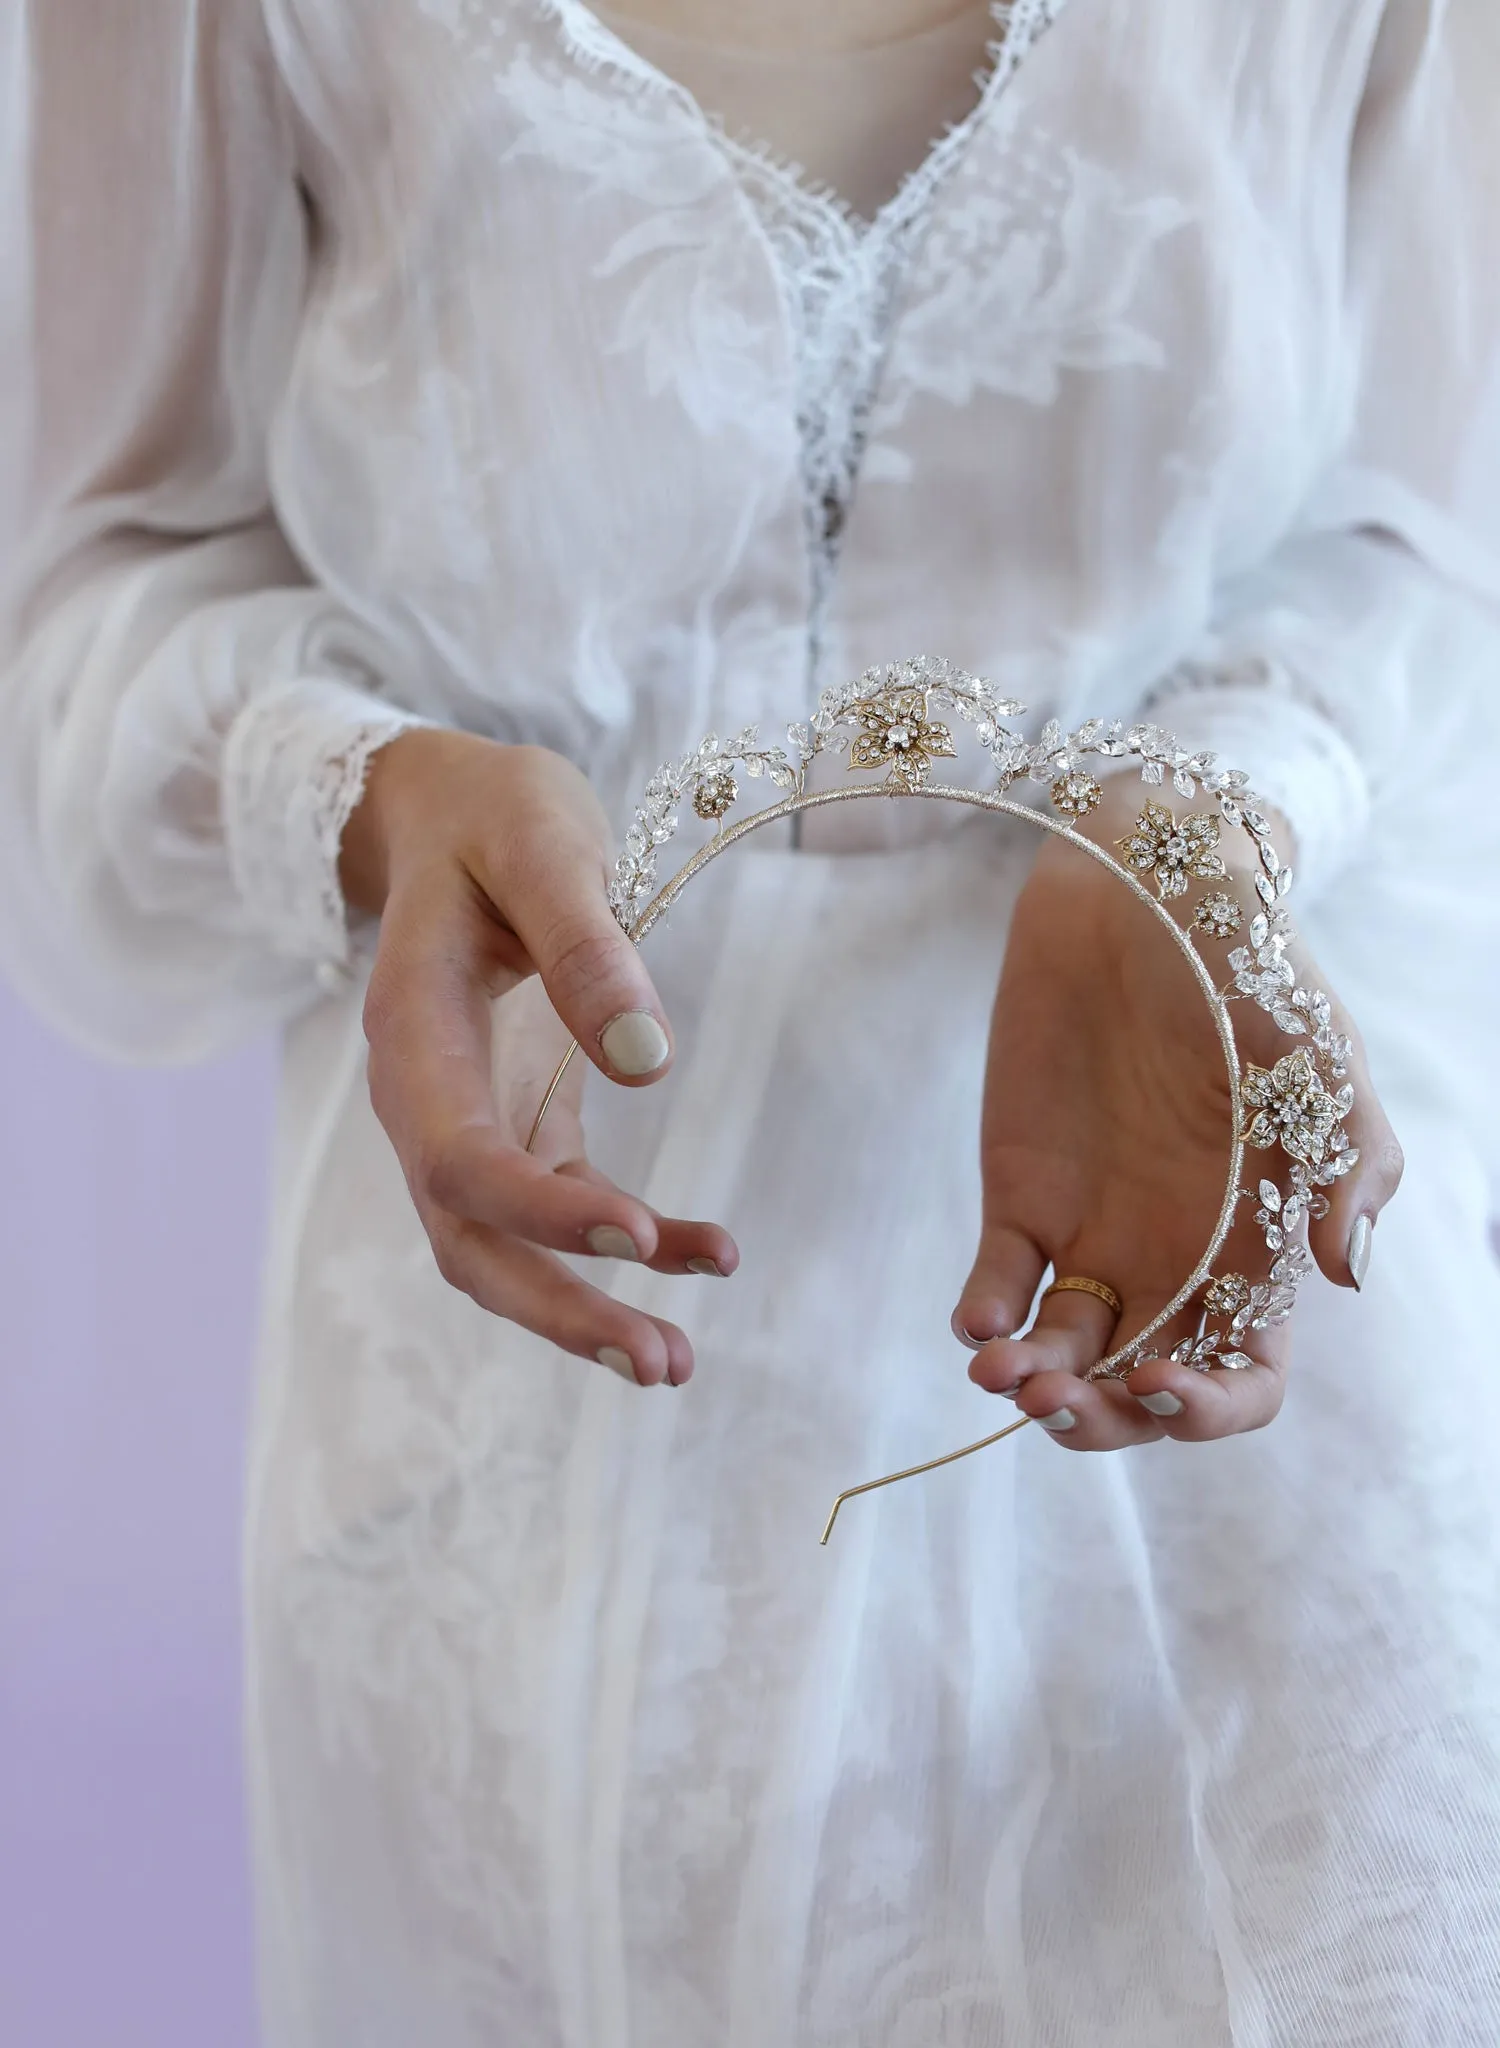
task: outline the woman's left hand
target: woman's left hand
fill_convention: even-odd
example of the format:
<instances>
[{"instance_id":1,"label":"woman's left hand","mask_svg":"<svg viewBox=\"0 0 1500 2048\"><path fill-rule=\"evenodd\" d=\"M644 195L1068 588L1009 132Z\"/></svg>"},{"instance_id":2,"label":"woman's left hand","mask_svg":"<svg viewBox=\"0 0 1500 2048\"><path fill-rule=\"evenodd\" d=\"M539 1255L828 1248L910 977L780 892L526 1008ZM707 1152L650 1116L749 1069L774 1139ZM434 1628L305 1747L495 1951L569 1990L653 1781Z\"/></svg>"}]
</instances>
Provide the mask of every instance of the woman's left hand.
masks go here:
<instances>
[{"instance_id":1,"label":"woman's left hand","mask_svg":"<svg viewBox=\"0 0 1500 2048\"><path fill-rule=\"evenodd\" d=\"M1007 1394L1071 1448L1102 1451L1160 1438L1205 1441L1263 1426L1279 1412L1291 1347L1287 1324L1249 1335L1239 1348L1256 1361L1250 1368L1199 1373L1166 1355L1198 1326L1195 1310L1179 1316L1147 1345L1162 1354L1119 1383L1085 1380L1088 1370L1143 1330L1169 1302L1200 1260L1222 1203L1231 1137L1230 1094L1222 1049L1205 1002L1168 933L1117 877L1067 843L1048 838L1017 906L993 1016L982 1128L984 1213L980 1252L954 1315L954 1330L977 1348L970 1375L984 1389ZM1333 997L1336 1027L1352 1036L1354 1105L1345 1127L1361 1158L1353 1171L1327 1189L1330 1213L1310 1226L1310 1246L1319 1267L1337 1285L1359 1284L1361 1217L1372 1225L1400 1182L1402 1153L1374 1091L1358 1033L1305 953L1292 955L1299 981ZM1232 1007L1241 1058L1267 1068L1296 1046L1253 1001ZM1130 831L1150 791L1120 775L1083 829L1106 847ZM1184 919L1207 888L1222 888L1253 906L1253 851L1246 835L1223 830L1228 881L1194 884L1179 904ZM1027 1336L1016 1339L1047 1266L1107 1283L1124 1302L1122 1315L1084 1291L1051 1295ZM1269 1254L1246 1203L1215 1268L1263 1279ZM1194 933L1206 965L1222 987L1232 945ZM1285 1183L1285 1155L1246 1149L1247 1166Z\"/></svg>"}]
</instances>

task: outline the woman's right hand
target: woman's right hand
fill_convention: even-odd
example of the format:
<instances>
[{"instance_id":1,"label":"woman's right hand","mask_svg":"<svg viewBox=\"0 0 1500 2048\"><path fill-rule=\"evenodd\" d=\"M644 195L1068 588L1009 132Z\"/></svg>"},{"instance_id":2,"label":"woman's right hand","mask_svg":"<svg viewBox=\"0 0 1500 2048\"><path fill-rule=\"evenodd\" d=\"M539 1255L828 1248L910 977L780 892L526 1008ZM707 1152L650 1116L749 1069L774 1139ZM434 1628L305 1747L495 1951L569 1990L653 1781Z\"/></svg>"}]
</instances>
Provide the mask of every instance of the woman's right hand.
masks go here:
<instances>
[{"instance_id":1,"label":"woman's right hand","mask_svg":"<svg viewBox=\"0 0 1500 2048\"><path fill-rule=\"evenodd\" d=\"M540 1021L506 1037L492 1081L492 1002L535 973L562 1023L605 1076L625 1086L646 1086L666 1073L672 1055L668 1026L648 972L607 905L608 829L586 780L562 757L539 748L505 746L454 731L419 728L402 734L379 751L342 840L340 874L348 902L380 917L380 941L364 1010L372 1104L396 1151L443 1276L485 1308L643 1385L680 1384L692 1373L692 1349L681 1329L622 1304L580 1278L555 1253L636 1258L662 1273L732 1274L739 1252L721 1227L661 1217L588 1164L578 1117L580 1085L558 1091L533 1157L524 1146L558 1052Z\"/></svg>"}]
</instances>

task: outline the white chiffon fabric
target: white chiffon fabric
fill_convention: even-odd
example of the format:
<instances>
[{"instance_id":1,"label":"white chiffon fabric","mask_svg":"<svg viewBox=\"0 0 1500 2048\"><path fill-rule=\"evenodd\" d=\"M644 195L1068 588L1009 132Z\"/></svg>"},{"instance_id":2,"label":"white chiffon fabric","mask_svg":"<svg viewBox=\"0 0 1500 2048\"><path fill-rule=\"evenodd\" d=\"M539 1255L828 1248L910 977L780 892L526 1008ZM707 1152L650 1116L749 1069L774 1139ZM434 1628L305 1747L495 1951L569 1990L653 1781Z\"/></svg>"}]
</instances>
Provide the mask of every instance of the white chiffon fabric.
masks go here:
<instances>
[{"instance_id":1,"label":"white chiffon fabric","mask_svg":"<svg viewBox=\"0 0 1500 2048\"><path fill-rule=\"evenodd\" d=\"M1500 17L1486 0L1015 0L979 103L866 229L750 151L574 0L166 0L131 15L51 0L3 16L5 666L0 681L0 941L7 970L86 1043L133 1058L190 1058L274 1019L287 1047L248 1542L250 1732L267 2040L277 2048L1073 2048L1491 2048L1500 2027L1500 1285L1485 1237L1493 1147L1500 561ZM821 683L920 648L981 668L1043 716L1152 714L1243 767L1292 820L1319 957L1359 1017L1411 1164L1361 1297L1310 1291L1287 1414L1261 1437L1088 1460L1031 1439L853 1508L826 1554L813 1539L836 1488L997 1426L946 1330L977 1225L975 1130L986 1011L1028 835L974 821L901 843L747 849L691 892L651 955L683 1052L662 1090L588 1104L599 1156L655 1205L730 1222L746 1263L722 1289L621 1271L619 1292L689 1324L701 1363L690 1390L646 1396L484 1315L441 1284L364 1090L358 996L370 934L346 929L333 858L370 751L415 716L562 748L620 818L656 762L710 730L799 716Z\"/></svg>"}]
</instances>

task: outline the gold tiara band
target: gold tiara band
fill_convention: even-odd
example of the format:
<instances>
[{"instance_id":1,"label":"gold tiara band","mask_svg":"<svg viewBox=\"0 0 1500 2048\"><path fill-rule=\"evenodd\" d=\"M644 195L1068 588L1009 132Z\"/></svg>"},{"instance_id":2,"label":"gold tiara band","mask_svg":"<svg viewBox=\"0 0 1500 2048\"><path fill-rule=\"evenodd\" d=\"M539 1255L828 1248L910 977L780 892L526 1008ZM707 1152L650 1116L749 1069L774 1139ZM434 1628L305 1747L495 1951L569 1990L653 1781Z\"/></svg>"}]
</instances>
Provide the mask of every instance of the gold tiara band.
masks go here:
<instances>
[{"instance_id":1,"label":"gold tiara band","mask_svg":"<svg viewBox=\"0 0 1500 2048\"><path fill-rule=\"evenodd\" d=\"M1244 771L1222 769L1211 751L1187 752L1160 726L1091 719L1069 734L1054 719L1032 743L1005 722L1025 708L947 661L922 656L823 692L812 719L788 727L786 746L764 745L753 726L726 740L713 735L651 777L608 888L611 907L624 932L639 944L695 875L747 835L780 818L841 801L904 797L955 802L1028 820L1109 869L1154 913L1187 961L1215 1021L1229 1084L1231 1122L1225 1195L1209 1245L1176 1296L1129 1343L1100 1360L1086 1378L1120 1380L1158 1354L1149 1341L1196 1300L1198 1332L1173 1348L1171 1361L1201 1372L1244 1369L1255 1361L1241 1349L1250 1334L1286 1322L1312 1261L1305 1224L1329 1213L1326 1193L1360 1158L1342 1127L1353 1105L1351 1040L1336 1030L1326 994L1298 984L1288 953L1296 937L1285 904L1293 879L1271 839L1269 820ZM1144 785L1192 801L1202 789L1204 808L1181 815L1151 795L1115 854L1075 829L1103 801L1094 763L1136 763ZM1249 999L1299 1044L1268 1069L1240 1063L1229 1006ZM1265 1280L1212 1271L1242 1202L1253 1204L1270 1262ZM957 758L951 729L933 712L948 711L966 724L989 758L994 788L931 783L933 761ZM1026 1417L971 1445L844 1491L835 1502L820 1540L826 1544L844 1501L968 1457L1027 1426ZM1252 901L1232 894L1219 843L1225 825L1248 836L1256 856ZM684 806L715 830L662 885L657 855L676 835ZM841 753L850 771L877 771L883 780L819 791L807 789L807 771L818 756ZM767 780L782 794L758 811L729 819L741 797L741 776ZM1205 939L1225 941L1244 934L1227 958L1231 979L1221 988L1198 950ZM1246 1146L1286 1157L1281 1181L1244 1172ZM531 1152L576 1042L553 1073L527 1142ZM1121 1309L1113 1290L1080 1276L1058 1280L1048 1292L1080 1288ZM1210 883L1184 926L1166 908L1196 883ZM1053 816L1009 793L1026 780L1046 786Z\"/></svg>"},{"instance_id":2,"label":"gold tiara band","mask_svg":"<svg viewBox=\"0 0 1500 2048\"><path fill-rule=\"evenodd\" d=\"M1117 1317L1123 1313L1123 1301L1115 1291L1105 1283L1086 1276L1066 1276L1057 1279L1046 1289L1042 1297L1043 1303L1055 1294L1073 1292L1088 1294L1103 1302Z\"/></svg>"}]
</instances>

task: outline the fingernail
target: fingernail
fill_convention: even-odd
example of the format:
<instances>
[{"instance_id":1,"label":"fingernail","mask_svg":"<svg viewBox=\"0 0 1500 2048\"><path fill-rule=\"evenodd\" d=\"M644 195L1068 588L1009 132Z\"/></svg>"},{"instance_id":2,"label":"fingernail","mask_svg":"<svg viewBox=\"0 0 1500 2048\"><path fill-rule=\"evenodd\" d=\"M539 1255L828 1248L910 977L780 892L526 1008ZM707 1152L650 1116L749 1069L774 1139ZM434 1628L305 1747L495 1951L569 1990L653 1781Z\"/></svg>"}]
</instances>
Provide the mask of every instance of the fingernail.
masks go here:
<instances>
[{"instance_id":1,"label":"fingernail","mask_svg":"<svg viewBox=\"0 0 1500 2048\"><path fill-rule=\"evenodd\" d=\"M640 1260L641 1254L634 1241L626 1231L616 1226L602 1225L590 1229L586 1234L585 1241L590 1251L598 1256L636 1262Z\"/></svg>"},{"instance_id":2,"label":"fingernail","mask_svg":"<svg viewBox=\"0 0 1500 2048\"><path fill-rule=\"evenodd\" d=\"M631 1078L657 1071L668 1058L670 1047L666 1035L657 1019L647 1011L621 1014L609 1022L600 1033L600 1044L609 1065L617 1073Z\"/></svg>"},{"instance_id":3,"label":"fingernail","mask_svg":"<svg viewBox=\"0 0 1500 2048\"><path fill-rule=\"evenodd\" d=\"M1140 1405L1156 1416L1163 1417L1174 1416L1183 1412L1186 1404L1172 1392L1164 1390L1160 1392L1136 1396Z\"/></svg>"},{"instance_id":4,"label":"fingernail","mask_svg":"<svg viewBox=\"0 0 1500 2048\"><path fill-rule=\"evenodd\" d=\"M1054 1433L1066 1433L1076 1426L1077 1418L1073 1411L1065 1407L1050 1415L1037 1418L1042 1427Z\"/></svg>"},{"instance_id":5,"label":"fingernail","mask_svg":"<svg viewBox=\"0 0 1500 2048\"><path fill-rule=\"evenodd\" d=\"M620 1347L606 1345L600 1348L596 1354L597 1361L611 1370L642 1385L655 1384L640 1380L634 1361L630 1354Z\"/></svg>"},{"instance_id":6,"label":"fingernail","mask_svg":"<svg viewBox=\"0 0 1500 2048\"><path fill-rule=\"evenodd\" d=\"M1361 1214L1356 1220L1350 1235L1347 1252L1348 1266L1356 1290L1362 1290L1370 1259L1373 1234L1373 1223L1369 1214Z\"/></svg>"},{"instance_id":7,"label":"fingernail","mask_svg":"<svg viewBox=\"0 0 1500 2048\"><path fill-rule=\"evenodd\" d=\"M695 1274L710 1277L726 1277L716 1262L705 1257L694 1257L686 1262L687 1270Z\"/></svg>"}]
</instances>

